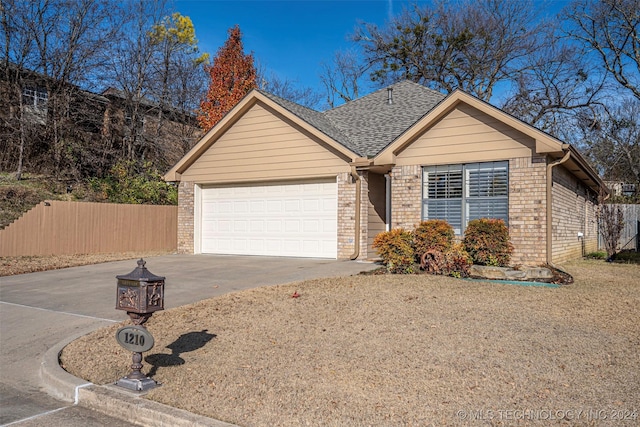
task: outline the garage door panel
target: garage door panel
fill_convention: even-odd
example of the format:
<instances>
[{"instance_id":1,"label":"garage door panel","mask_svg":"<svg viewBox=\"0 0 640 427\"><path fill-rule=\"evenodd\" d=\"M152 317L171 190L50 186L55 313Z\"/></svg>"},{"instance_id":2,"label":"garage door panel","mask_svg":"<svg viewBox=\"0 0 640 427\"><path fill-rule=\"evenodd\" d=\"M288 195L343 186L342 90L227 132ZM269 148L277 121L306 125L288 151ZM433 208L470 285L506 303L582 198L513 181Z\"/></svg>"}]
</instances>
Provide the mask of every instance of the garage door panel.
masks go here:
<instances>
[{"instance_id":1,"label":"garage door panel","mask_svg":"<svg viewBox=\"0 0 640 427\"><path fill-rule=\"evenodd\" d=\"M267 200L266 203L267 206L266 211L268 213L281 213L282 211L282 201L280 200Z\"/></svg>"},{"instance_id":2,"label":"garage door panel","mask_svg":"<svg viewBox=\"0 0 640 427\"><path fill-rule=\"evenodd\" d=\"M237 220L233 222L233 229L234 233L247 233L249 230L249 225L248 221L242 220Z\"/></svg>"},{"instance_id":3,"label":"garage door panel","mask_svg":"<svg viewBox=\"0 0 640 427\"><path fill-rule=\"evenodd\" d=\"M303 232L306 233L318 233L320 230L320 222L317 220L304 220L303 223Z\"/></svg>"},{"instance_id":4,"label":"garage door panel","mask_svg":"<svg viewBox=\"0 0 640 427\"><path fill-rule=\"evenodd\" d=\"M327 220L323 220L322 223L322 229L323 233L336 233L337 231L337 225L335 221Z\"/></svg>"},{"instance_id":5,"label":"garage door panel","mask_svg":"<svg viewBox=\"0 0 640 427\"><path fill-rule=\"evenodd\" d=\"M337 211L337 200L335 199L330 199L326 198L322 200L323 204L322 210L325 211Z\"/></svg>"},{"instance_id":6,"label":"garage door panel","mask_svg":"<svg viewBox=\"0 0 640 427\"><path fill-rule=\"evenodd\" d=\"M269 233L277 233L282 232L282 222L279 220L270 220L266 221L266 232Z\"/></svg>"},{"instance_id":7,"label":"garage door panel","mask_svg":"<svg viewBox=\"0 0 640 427\"><path fill-rule=\"evenodd\" d=\"M288 220L284 220L284 231L288 233L297 233L301 231L300 228L300 221L296 219L292 219Z\"/></svg>"},{"instance_id":8,"label":"garage door panel","mask_svg":"<svg viewBox=\"0 0 640 427\"><path fill-rule=\"evenodd\" d=\"M299 256L337 258L337 186L335 182L281 184L273 185L203 188L202 195L201 248L202 253L215 253L284 256Z\"/></svg>"},{"instance_id":9,"label":"garage door panel","mask_svg":"<svg viewBox=\"0 0 640 427\"><path fill-rule=\"evenodd\" d=\"M251 203L250 208L250 212L253 213L259 213L263 212L265 208L265 204L264 200L252 200Z\"/></svg>"}]
</instances>

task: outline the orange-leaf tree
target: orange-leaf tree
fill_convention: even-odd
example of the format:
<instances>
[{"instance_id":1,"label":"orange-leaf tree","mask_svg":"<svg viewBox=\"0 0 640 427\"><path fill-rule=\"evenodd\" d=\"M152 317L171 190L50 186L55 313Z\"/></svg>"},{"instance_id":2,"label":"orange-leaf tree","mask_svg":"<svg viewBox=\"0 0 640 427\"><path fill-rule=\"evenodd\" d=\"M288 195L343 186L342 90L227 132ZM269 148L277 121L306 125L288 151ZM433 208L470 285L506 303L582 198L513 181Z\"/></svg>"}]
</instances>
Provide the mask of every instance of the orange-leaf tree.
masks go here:
<instances>
[{"instance_id":1,"label":"orange-leaf tree","mask_svg":"<svg viewBox=\"0 0 640 427\"><path fill-rule=\"evenodd\" d=\"M210 84L205 98L201 103L198 119L199 124L202 129L207 130L216 124L229 111L252 89L256 87L257 74L255 69L253 55L244 53L240 29L237 25L228 31L229 36L225 43L218 51L211 66L206 66L206 70L210 76Z\"/></svg>"}]
</instances>

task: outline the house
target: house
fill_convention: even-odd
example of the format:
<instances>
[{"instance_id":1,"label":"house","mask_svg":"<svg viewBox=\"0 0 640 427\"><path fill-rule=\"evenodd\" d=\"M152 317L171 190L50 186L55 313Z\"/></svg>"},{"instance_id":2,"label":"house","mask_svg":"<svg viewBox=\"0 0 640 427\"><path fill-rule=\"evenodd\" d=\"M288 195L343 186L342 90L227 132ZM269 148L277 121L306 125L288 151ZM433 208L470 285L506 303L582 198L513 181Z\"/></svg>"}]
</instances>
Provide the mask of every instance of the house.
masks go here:
<instances>
[{"instance_id":1,"label":"house","mask_svg":"<svg viewBox=\"0 0 640 427\"><path fill-rule=\"evenodd\" d=\"M171 165L178 161L194 144L202 134L194 113L167 106L163 107L158 103L146 98L138 99L120 90L110 87L100 94L108 100L103 119L103 134L111 138L124 146L137 146L139 151L143 151L143 157L156 159L153 163Z\"/></svg>"},{"instance_id":2,"label":"house","mask_svg":"<svg viewBox=\"0 0 640 427\"><path fill-rule=\"evenodd\" d=\"M47 148L55 144L50 141L54 133L67 142L84 140L84 151L95 151L93 160L86 160L81 153L72 153L82 163L95 163L95 158L103 160L118 154L134 152L140 157L168 167L176 162L190 149L201 134L194 114L170 107L161 108L157 103L145 98L135 99L119 90L108 88L99 94L88 91L69 83L62 83L49 76L9 63L0 65L0 141L0 168L4 170L14 169L20 156L20 134L25 133L27 140L38 141L38 144L27 144L23 155L27 163L34 165L47 162L51 155ZM75 148L82 144L74 143ZM53 121L54 116L56 120L55 127Z\"/></svg>"},{"instance_id":3,"label":"house","mask_svg":"<svg viewBox=\"0 0 640 427\"><path fill-rule=\"evenodd\" d=\"M376 233L399 226L411 230L423 219L441 218L449 221L461 237L469 219L481 217L501 217L507 222L515 249L513 262L530 265L561 262L597 248L595 208L602 181L574 148L462 91L456 91L447 96L405 80L325 112L317 112L259 90L253 90L213 128L165 175L165 180L179 183L178 249L183 253L205 253L366 259L377 256L371 246Z\"/></svg>"}]
</instances>

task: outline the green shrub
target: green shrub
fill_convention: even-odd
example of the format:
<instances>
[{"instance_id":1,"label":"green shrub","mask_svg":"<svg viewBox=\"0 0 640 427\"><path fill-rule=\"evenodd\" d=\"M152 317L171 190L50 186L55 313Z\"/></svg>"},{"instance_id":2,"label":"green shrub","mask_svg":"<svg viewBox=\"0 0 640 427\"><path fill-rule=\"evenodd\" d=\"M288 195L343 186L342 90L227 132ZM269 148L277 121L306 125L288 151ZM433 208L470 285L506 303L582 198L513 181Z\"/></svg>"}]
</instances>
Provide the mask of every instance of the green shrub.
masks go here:
<instances>
[{"instance_id":1,"label":"green shrub","mask_svg":"<svg viewBox=\"0 0 640 427\"><path fill-rule=\"evenodd\" d=\"M419 258L429 250L436 250L444 253L452 247L455 235L453 228L446 220L428 220L420 223L413 233L413 237L415 252Z\"/></svg>"},{"instance_id":2,"label":"green shrub","mask_svg":"<svg viewBox=\"0 0 640 427\"><path fill-rule=\"evenodd\" d=\"M471 257L473 263L483 265L508 266L513 249L510 239L508 229L503 220L499 219L493 219L483 218L470 221L467 226L463 242L464 248Z\"/></svg>"},{"instance_id":3,"label":"green shrub","mask_svg":"<svg viewBox=\"0 0 640 427\"><path fill-rule=\"evenodd\" d=\"M592 252L585 255L585 258L592 259L603 259L603 260L607 258L607 253L603 251L595 251L597 252Z\"/></svg>"},{"instance_id":4,"label":"green shrub","mask_svg":"<svg viewBox=\"0 0 640 427\"><path fill-rule=\"evenodd\" d=\"M377 250L385 265L389 273L399 273L406 274L415 272L414 262L415 260L415 254L412 242L412 233L400 228L385 232L380 233L374 238L373 247Z\"/></svg>"},{"instance_id":5,"label":"green shrub","mask_svg":"<svg viewBox=\"0 0 640 427\"><path fill-rule=\"evenodd\" d=\"M102 201L114 203L137 204L177 205L177 188L163 181L160 173L149 163L139 165L132 161L120 161L112 167L108 176L104 178L89 178L89 184L92 190L97 194L98 201Z\"/></svg>"}]
</instances>

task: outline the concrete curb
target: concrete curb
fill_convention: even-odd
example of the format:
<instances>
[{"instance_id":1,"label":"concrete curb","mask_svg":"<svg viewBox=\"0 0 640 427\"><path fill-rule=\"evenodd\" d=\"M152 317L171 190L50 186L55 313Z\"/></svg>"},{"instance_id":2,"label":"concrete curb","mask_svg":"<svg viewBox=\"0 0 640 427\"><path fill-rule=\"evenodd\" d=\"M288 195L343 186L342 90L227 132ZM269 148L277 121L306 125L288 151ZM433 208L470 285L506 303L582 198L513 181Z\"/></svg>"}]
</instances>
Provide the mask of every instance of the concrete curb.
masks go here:
<instances>
[{"instance_id":1,"label":"concrete curb","mask_svg":"<svg viewBox=\"0 0 640 427\"><path fill-rule=\"evenodd\" d=\"M79 404L84 407L98 411L112 417L141 424L147 426L190 427L234 427L234 425L206 417L194 414L184 410L175 408L156 402L150 401L133 392L129 392L116 386L97 386L93 385L79 390Z\"/></svg>"},{"instance_id":2,"label":"concrete curb","mask_svg":"<svg viewBox=\"0 0 640 427\"><path fill-rule=\"evenodd\" d=\"M194 414L187 411L145 399L143 395L112 385L99 386L76 377L70 374L59 365L59 356L65 346L97 328L93 327L76 334L61 341L47 351L43 357L40 368L40 374L45 392L57 398L102 413L111 417L146 426L157 426L234 427L234 425L210 418Z\"/></svg>"},{"instance_id":3,"label":"concrete curb","mask_svg":"<svg viewBox=\"0 0 640 427\"><path fill-rule=\"evenodd\" d=\"M80 388L92 385L92 383L76 377L70 374L59 365L59 356L65 346L77 339L97 329L95 326L77 333L59 342L44 354L40 367L40 376L45 390L48 394L61 400L78 404L78 398L77 393Z\"/></svg>"}]
</instances>

